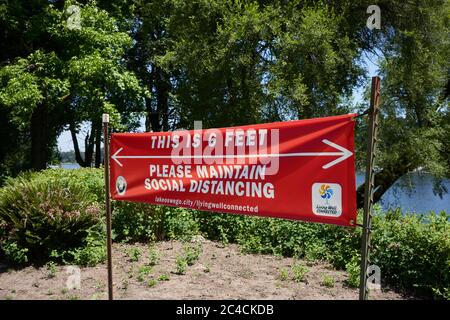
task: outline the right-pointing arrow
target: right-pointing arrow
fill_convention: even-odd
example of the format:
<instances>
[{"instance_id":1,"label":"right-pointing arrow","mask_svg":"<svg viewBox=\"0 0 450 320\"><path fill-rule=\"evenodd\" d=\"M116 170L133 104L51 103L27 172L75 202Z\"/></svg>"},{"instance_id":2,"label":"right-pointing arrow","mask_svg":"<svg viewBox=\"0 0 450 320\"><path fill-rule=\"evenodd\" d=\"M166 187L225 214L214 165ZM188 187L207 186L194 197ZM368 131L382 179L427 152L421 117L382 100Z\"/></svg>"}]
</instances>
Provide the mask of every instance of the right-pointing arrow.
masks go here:
<instances>
[{"instance_id":1,"label":"right-pointing arrow","mask_svg":"<svg viewBox=\"0 0 450 320\"><path fill-rule=\"evenodd\" d=\"M353 155L353 153L347 149L330 141L326 139L325 138L322 142L337 149L341 151L341 157L338 158L331 162L330 162L322 167L323 169L327 169L345 160L351 156Z\"/></svg>"}]
</instances>

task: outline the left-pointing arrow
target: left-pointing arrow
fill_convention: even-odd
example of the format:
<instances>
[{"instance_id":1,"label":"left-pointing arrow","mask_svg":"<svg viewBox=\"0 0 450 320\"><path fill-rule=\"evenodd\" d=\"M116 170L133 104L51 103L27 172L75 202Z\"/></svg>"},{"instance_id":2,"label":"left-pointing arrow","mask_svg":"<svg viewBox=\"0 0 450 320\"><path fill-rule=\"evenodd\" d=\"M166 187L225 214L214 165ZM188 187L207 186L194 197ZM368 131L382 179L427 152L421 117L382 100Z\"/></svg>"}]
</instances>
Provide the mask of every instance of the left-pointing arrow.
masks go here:
<instances>
[{"instance_id":1,"label":"left-pointing arrow","mask_svg":"<svg viewBox=\"0 0 450 320\"><path fill-rule=\"evenodd\" d=\"M123 149L122 147L118 149L111 157L114 161L116 161L119 166L123 167L123 164L118 160L116 160L120 157L118 156L117 156Z\"/></svg>"}]
</instances>

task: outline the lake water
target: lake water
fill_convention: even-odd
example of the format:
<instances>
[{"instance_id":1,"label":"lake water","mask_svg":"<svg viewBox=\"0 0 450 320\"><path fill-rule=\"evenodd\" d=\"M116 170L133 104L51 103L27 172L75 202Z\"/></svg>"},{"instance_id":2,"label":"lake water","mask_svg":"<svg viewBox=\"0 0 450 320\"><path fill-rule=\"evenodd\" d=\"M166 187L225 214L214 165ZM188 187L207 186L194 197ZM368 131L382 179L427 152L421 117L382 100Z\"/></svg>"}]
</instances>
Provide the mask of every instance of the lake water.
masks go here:
<instances>
[{"instance_id":1,"label":"lake water","mask_svg":"<svg viewBox=\"0 0 450 320\"><path fill-rule=\"evenodd\" d=\"M396 208L400 208L405 212L427 212L431 210L436 212L445 211L450 214L450 193L444 194L442 198L441 198L433 193L433 176L426 173L416 172L407 175L398 180L383 196L380 203L383 209ZM75 163L63 163L62 167L66 169L77 169L81 166ZM357 173L356 180L357 185L364 183L364 174ZM450 191L450 179L445 179L442 184Z\"/></svg>"}]
</instances>

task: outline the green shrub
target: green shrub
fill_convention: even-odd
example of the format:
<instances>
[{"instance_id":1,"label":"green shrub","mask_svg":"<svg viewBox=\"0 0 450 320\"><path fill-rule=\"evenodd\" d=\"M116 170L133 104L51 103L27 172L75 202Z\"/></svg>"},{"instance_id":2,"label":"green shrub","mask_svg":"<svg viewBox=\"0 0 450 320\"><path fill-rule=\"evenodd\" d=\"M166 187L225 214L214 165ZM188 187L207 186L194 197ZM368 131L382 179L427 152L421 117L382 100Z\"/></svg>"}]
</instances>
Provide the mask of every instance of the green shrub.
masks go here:
<instances>
[{"instance_id":1,"label":"green shrub","mask_svg":"<svg viewBox=\"0 0 450 320\"><path fill-rule=\"evenodd\" d=\"M180 275L186 274L185 273L186 269L188 265L185 257L183 256L185 255L178 255L176 259L176 273Z\"/></svg>"},{"instance_id":2,"label":"green shrub","mask_svg":"<svg viewBox=\"0 0 450 320\"><path fill-rule=\"evenodd\" d=\"M418 290L422 294L444 297L450 288L450 226L448 214L404 215L399 211L391 211L383 214L377 205L373 222L371 262L380 267L382 279L388 284L409 290ZM200 221L200 229L207 238L213 240L238 242L244 252L278 254L311 260L325 260L331 262L336 269L346 269L349 274L348 285L359 286L359 258L361 235L361 228L345 228L337 226L284 220L227 214L215 214L201 213L195 217ZM361 211L357 220L361 223Z\"/></svg>"},{"instance_id":3,"label":"green shrub","mask_svg":"<svg viewBox=\"0 0 450 320\"><path fill-rule=\"evenodd\" d=\"M128 250L127 249L127 254L130 259L131 262L138 262L141 255L141 251L137 248L132 248Z\"/></svg>"},{"instance_id":4,"label":"green shrub","mask_svg":"<svg viewBox=\"0 0 450 320\"><path fill-rule=\"evenodd\" d=\"M169 281L170 279L169 275L165 274L161 274L158 278L158 281Z\"/></svg>"},{"instance_id":5,"label":"green shrub","mask_svg":"<svg viewBox=\"0 0 450 320\"><path fill-rule=\"evenodd\" d=\"M142 203L136 203L124 201L113 201L112 224L116 241L129 242L159 241L165 239L164 220L164 213L163 207L153 206Z\"/></svg>"},{"instance_id":6,"label":"green shrub","mask_svg":"<svg viewBox=\"0 0 450 320\"><path fill-rule=\"evenodd\" d=\"M382 278L387 282L405 288L415 288L421 293L430 294L436 290L444 290L450 288L450 233L449 216L443 213L439 215L434 214L424 215L408 215L402 216L401 212L397 210L375 217L373 225L373 231L372 244L374 248L371 253L372 263L380 266Z\"/></svg>"},{"instance_id":7,"label":"green shrub","mask_svg":"<svg viewBox=\"0 0 450 320\"><path fill-rule=\"evenodd\" d=\"M295 282L302 282L304 279L309 270L306 266L299 264L294 264L291 269L293 273L294 277L293 278Z\"/></svg>"},{"instance_id":8,"label":"green shrub","mask_svg":"<svg viewBox=\"0 0 450 320\"><path fill-rule=\"evenodd\" d=\"M288 269L284 268L280 268L282 269L279 269L279 278L281 281L285 281L288 280L289 276L289 272Z\"/></svg>"},{"instance_id":9,"label":"green shrub","mask_svg":"<svg viewBox=\"0 0 450 320\"><path fill-rule=\"evenodd\" d=\"M165 221L165 228L167 236L167 239L172 239L186 241L190 241L194 236L199 234L199 225L195 218L196 212L186 209L181 208L165 207L161 207L166 210Z\"/></svg>"},{"instance_id":10,"label":"green shrub","mask_svg":"<svg viewBox=\"0 0 450 320\"><path fill-rule=\"evenodd\" d=\"M72 260L70 257L68 260L73 262L78 265L83 266L94 266L105 261L107 256L106 245L106 234L103 226L96 225L92 227L87 230L88 234L84 240L82 246L74 250L68 251L69 257L72 256Z\"/></svg>"},{"instance_id":11,"label":"green shrub","mask_svg":"<svg viewBox=\"0 0 450 320\"><path fill-rule=\"evenodd\" d=\"M202 251L202 249L201 245L185 245L184 248L184 254L186 262L188 266L192 266L199 258L200 255Z\"/></svg>"},{"instance_id":12,"label":"green shrub","mask_svg":"<svg viewBox=\"0 0 450 320\"><path fill-rule=\"evenodd\" d=\"M78 172L65 170L46 170L38 173L25 173L16 178L7 180L4 187L0 189L0 223L2 227L1 242L6 256L13 261L21 263L22 262L48 259L52 251L60 252L81 246L88 233L88 229L101 221L100 215L101 207L98 202L100 192L99 191L98 170L82 170Z\"/></svg>"},{"instance_id":13,"label":"green shrub","mask_svg":"<svg viewBox=\"0 0 450 320\"><path fill-rule=\"evenodd\" d=\"M194 219L194 214L190 211L186 209L169 207L157 206L141 203L135 203L124 201L114 201L113 206L113 227L116 241L130 242L159 241L169 239L189 240L195 235L199 233L198 223Z\"/></svg>"},{"instance_id":14,"label":"green shrub","mask_svg":"<svg viewBox=\"0 0 450 320\"><path fill-rule=\"evenodd\" d=\"M348 277L347 282L347 284L351 287L355 288L359 287L360 281L360 255L356 255L352 257L352 258L346 265L346 269Z\"/></svg>"},{"instance_id":15,"label":"green shrub","mask_svg":"<svg viewBox=\"0 0 450 320\"><path fill-rule=\"evenodd\" d=\"M148 263L150 266L154 266L158 264L160 260L160 257L158 252L157 249L152 246L152 247L149 248L148 257Z\"/></svg>"},{"instance_id":16,"label":"green shrub","mask_svg":"<svg viewBox=\"0 0 450 320\"><path fill-rule=\"evenodd\" d=\"M325 275L322 280L321 285L329 288L333 288L335 285L335 281L333 277L331 276Z\"/></svg>"},{"instance_id":17,"label":"green shrub","mask_svg":"<svg viewBox=\"0 0 450 320\"><path fill-rule=\"evenodd\" d=\"M103 171L96 169L75 170L47 170L37 173L25 173L14 179L8 179L0 192L0 247L6 257L18 263L33 262L37 259L73 261L81 265L93 265L105 259L105 233L101 226L103 213L104 193ZM282 255L311 260L326 260L339 269L346 269L349 275L348 285L359 285L359 259L361 228L345 228L336 226L271 218L204 212L122 201L113 201L113 230L114 240L131 242L176 239L190 241L194 235L201 234L211 240L238 243L244 252ZM424 215L403 215L399 210L381 213L378 207L373 221L371 263L380 266L382 280L388 284L446 299L450 288L450 244L449 215L444 213ZM187 256L177 259L177 270L184 274L187 265ZM361 223L361 212L357 220Z\"/></svg>"},{"instance_id":18,"label":"green shrub","mask_svg":"<svg viewBox=\"0 0 450 320\"><path fill-rule=\"evenodd\" d=\"M28 248L19 248L16 242L12 242L6 241L2 243L2 248L4 252L5 256L15 263L20 264L22 264L28 262L28 258L27 254L28 252Z\"/></svg>"}]
</instances>

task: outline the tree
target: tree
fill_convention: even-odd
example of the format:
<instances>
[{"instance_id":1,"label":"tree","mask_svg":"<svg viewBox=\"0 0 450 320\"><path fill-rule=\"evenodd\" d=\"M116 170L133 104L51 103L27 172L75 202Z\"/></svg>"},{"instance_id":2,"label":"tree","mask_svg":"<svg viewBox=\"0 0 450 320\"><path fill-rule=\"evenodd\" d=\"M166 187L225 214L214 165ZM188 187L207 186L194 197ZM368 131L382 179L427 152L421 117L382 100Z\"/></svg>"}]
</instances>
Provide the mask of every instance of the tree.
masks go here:
<instances>
[{"instance_id":1,"label":"tree","mask_svg":"<svg viewBox=\"0 0 450 320\"><path fill-rule=\"evenodd\" d=\"M27 46L32 52L7 63L0 71L0 102L6 107L10 108L13 120L24 132L29 130L31 139L30 155L32 168L36 170L44 169L49 158L48 148L55 145L56 138L67 123L72 133L77 162L82 166L91 166L95 146L95 165L100 166L101 115L104 111L110 113L113 126L120 127L121 125L136 126L138 115L132 113L141 111L144 93L133 74L125 69L122 59L126 48L131 45L131 38L124 32L119 31L115 19L109 16L107 12L98 8L94 2L77 6L81 16L79 28L73 28L68 22L67 8L74 2L66 2L64 6L47 5L34 11L28 11L26 17L20 15L21 19L31 21L32 28L28 32L35 35ZM86 142L85 159L82 159L76 135L82 121L91 121L91 130ZM7 6L8 11L18 7L18 3ZM21 8L26 11L26 4L20 3ZM36 44L40 49L31 49Z\"/></svg>"},{"instance_id":2,"label":"tree","mask_svg":"<svg viewBox=\"0 0 450 320\"><path fill-rule=\"evenodd\" d=\"M436 177L435 191L439 194L446 191L439 183L441 178L450 174L450 163L448 155L448 115L448 90L450 63L448 58L450 33L449 28L449 17L450 3L446 1L423 1L415 3L393 1L382 6L384 30L378 34L374 49L380 50L382 89L381 121L379 135L380 140L377 161L378 170L375 176L375 188L374 201L380 200L383 194L402 176L417 169L425 169ZM358 188L358 207L363 205L364 185Z\"/></svg>"},{"instance_id":3,"label":"tree","mask_svg":"<svg viewBox=\"0 0 450 320\"><path fill-rule=\"evenodd\" d=\"M361 72L354 62L358 54L356 44L340 25L342 17L334 13L332 7L304 1L281 2L277 1L227 1L223 0L205 1L166 0L162 1L140 3L132 60L136 73L152 93L155 100L147 101L148 123L155 132L166 128L191 127L194 120L202 120L205 126L221 126L245 124L265 121L301 118L346 112L348 108L340 103L349 95ZM150 121L152 114L158 121Z\"/></svg>"}]
</instances>

